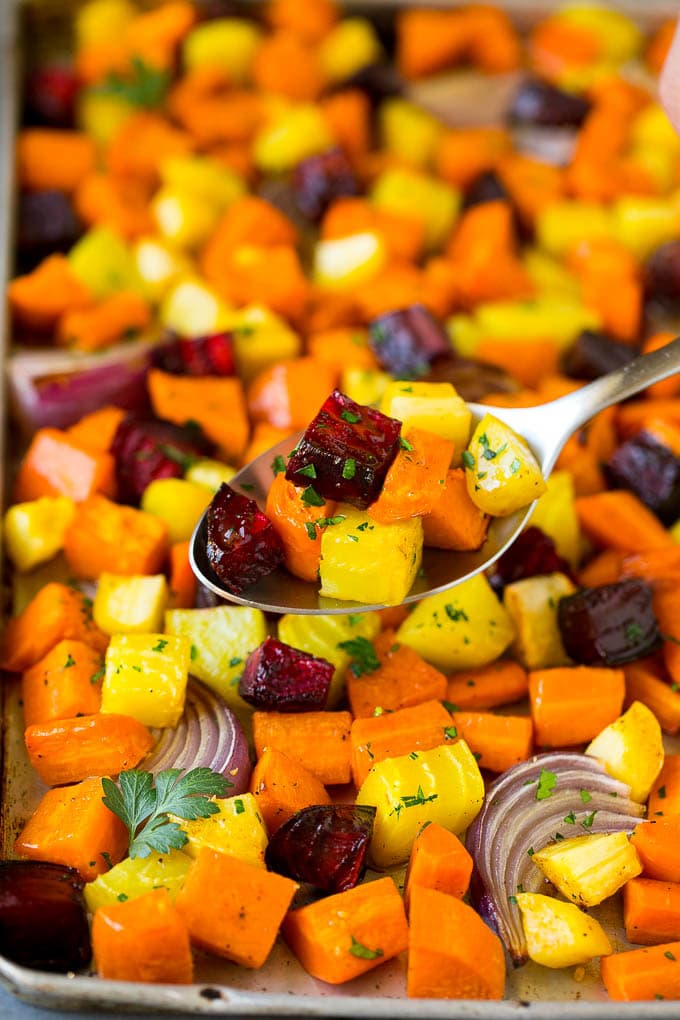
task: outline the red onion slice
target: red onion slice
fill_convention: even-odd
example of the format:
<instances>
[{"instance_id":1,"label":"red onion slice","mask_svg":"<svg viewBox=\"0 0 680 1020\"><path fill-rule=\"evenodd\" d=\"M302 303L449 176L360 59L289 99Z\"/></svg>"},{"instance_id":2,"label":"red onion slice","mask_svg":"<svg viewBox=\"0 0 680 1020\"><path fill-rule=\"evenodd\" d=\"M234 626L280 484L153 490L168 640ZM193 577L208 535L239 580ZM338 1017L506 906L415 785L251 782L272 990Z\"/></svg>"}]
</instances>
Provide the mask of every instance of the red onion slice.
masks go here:
<instances>
[{"instance_id":1,"label":"red onion slice","mask_svg":"<svg viewBox=\"0 0 680 1020\"><path fill-rule=\"evenodd\" d=\"M152 731L158 738L154 747L142 764L143 768L155 774L169 768L186 771L202 765L224 776L232 785L228 796L233 796L246 792L249 787L251 767L247 738L237 718L220 697L191 677L188 687L184 713L177 727Z\"/></svg>"},{"instance_id":2,"label":"red onion slice","mask_svg":"<svg viewBox=\"0 0 680 1020\"><path fill-rule=\"evenodd\" d=\"M467 847L475 862L471 891L472 900L480 913L499 935L517 965L527 961L527 949L519 911L512 899L518 891L536 892L543 887L544 878L532 861L531 849L538 851L559 836L567 838L586 833L631 832L644 813L643 807L630 799L630 787L609 777L602 765L594 759L578 753L555 752L537 756L508 770L489 787L484 806L467 833ZM543 770L556 776L554 786L546 799L536 800L538 783ZM565 822L565 817L574 817L574 823ZM585 803L580 791L588 791Z\"/></svg>"}]
</instances>

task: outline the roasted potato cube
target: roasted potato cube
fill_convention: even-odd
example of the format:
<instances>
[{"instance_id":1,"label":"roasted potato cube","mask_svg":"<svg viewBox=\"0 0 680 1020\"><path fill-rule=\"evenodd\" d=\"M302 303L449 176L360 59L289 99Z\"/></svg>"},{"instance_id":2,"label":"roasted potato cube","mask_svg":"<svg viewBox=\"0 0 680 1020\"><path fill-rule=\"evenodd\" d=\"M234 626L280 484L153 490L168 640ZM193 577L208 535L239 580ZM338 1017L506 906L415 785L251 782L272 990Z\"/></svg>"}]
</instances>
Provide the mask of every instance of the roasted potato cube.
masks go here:
<instances>
[{"instance_id":1,"label":"roasted potato cube","mask_svg":"<svg viewBox=\"0 0 680 1020\"><path fill-rule=\"evenodd\" d=\"M457 393L452 384L409 381L392 381L386 386L380 408L384 414L402 421L404 428L413 427L425 429L452 441L455 447L454 464L459 464L461 452L467 444L471 425L471 413L465 402Z\"/></svg>"},{"instance_id":2,"label":"roasted potato cube","mask_svg":"<svg viewBox=\"0 0 680 1020\"><path fill-rule=\"evenodd\" d=\"M534 893L517 893L516 900L522 915L522 922L527 943L529 959L548 968L562 968L585 963L594 957L609 955L612 951L611 943L599 922L572 904L545 895Z\"/></svg>"},{"instance_id":3,"label":"roasted potato cube","mask_svg":"<svg viewBox=\"0 0 680 1020\"><path fill-rule=\"evenodd\" d=\"M661 729L655 715L642 702L634 701L627 711L595 737L586 749L585 753L600 760L612 777L631 786L631 799L640 802L646 801L663 764L664 752Z\"/></svg>"},{"instance_id":4,"label":"roasted potato cube","mask_svg":"<svg viewBox=\"0 0 680 1020\"><path fill-rule=\"evenodd\" d=\"M624 831L607 834L588 834L554 843L535 853L531 859L550 882L568 899L584 907L595 906L614 894L628 881L641 873L642 867L637 853Z\"/></svg>"},{"instance_id":5,"label":"roasted potato cube","mask_svg":"<svg viewBox=\"0 0 680 1020\"><path fill-rule=\"evenodd\" d=\"M485 512L495 516L506 516L523 507L527 506L545 492L547 487L539 465L527 442L507 425L490 414L486 414L476 428L467 449L463 455L468 491L473 502Z\"/></svg>"},{"instance_id":6,"label":"roasted potato cube","mask_svg":"<svg viewBox=\"0 0 680 1020\"><path fill-rule=\"evenodd\" d=\"M557 620L557 607L560 598L573 593L576 589L568 577L560 572L523 579L508 585L504 593L504 604L516 630L514 649L517 657L527 669L542 669L566 665L570 661L564 649Z\"/></svg>"}]
</instances>

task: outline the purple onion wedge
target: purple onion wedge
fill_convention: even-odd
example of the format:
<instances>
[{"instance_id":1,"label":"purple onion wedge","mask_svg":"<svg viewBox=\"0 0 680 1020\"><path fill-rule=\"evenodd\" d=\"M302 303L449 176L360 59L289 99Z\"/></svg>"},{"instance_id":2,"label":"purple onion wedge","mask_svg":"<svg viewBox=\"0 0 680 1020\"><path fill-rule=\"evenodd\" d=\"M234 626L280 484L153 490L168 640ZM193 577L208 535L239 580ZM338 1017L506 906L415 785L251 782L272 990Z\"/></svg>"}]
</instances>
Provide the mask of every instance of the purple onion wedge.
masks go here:
<instances>
[{"instance_id":1,"label":"purple onion wedge","mask_svg":"<svg viewBox=\"0 0 680 1020\"><path fill-rule=\"evenodd\" d=\"M281 825L271 837L265 853L265 863L269 869L299 881L306 882L327 893L342 892L357 885L365 874L368 848L372 834L376 808L368 805L334 805L312 805L301 810Z\"/></svg>"},{"instance_id":2,"label":"purple onion wedge","mask_svg":"<svg viewBox=\"0 0 680 1020\"><path fill-rule=\"evenodd\" d=\"M489 786L484 807L468 831L466 845L475 862L470 892L473 905L502 940L516 965L527 962L527 949L519 910L514 901L517 891L538 892L544 887L544 877L532 861L533 854L551 842L586 832L593 833L632 832L644 813L644 807L630 799L630 787L610 777L598 761L578 753L553 752L537 756L510 769Z\"/></svg>"},{"instance_id":3,"label":"purple onion wedge","mask_svg":"<svg viewBox=\"0 0 680 1020\"><path fill-rule=\"evenodd\" d=\"M219 696L196 680L190 679L184 712L177 727L154 731L158 741L140 767L155 774L169 768L179 769L184 772L202 766L222 775L232 784L228 796L234 796L248 791L251 771L251 765L247 739L239 720Z\"/></svg>"}]
</instances>

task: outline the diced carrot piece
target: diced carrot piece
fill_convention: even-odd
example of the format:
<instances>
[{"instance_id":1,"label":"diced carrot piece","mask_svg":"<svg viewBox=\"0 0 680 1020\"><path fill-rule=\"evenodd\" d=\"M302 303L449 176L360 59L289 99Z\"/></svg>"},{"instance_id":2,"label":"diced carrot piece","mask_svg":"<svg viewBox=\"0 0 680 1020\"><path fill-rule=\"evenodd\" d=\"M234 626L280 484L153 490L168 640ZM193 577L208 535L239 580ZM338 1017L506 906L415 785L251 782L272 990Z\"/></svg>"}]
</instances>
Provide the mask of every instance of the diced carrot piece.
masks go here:
<instances>
[{"instance_id":1,"label":"diced carrot piece","mask_svg":"<svg viewBox=\"0 0 680 1020\"><path fill-rule=\"evenodd\" d=\"M264 11L268 23L277 29L287 31L310 43L319 42L332 28L338 17L338 8L334 0L308 0L302 9L297 0L273 0Z\"/></svg>"},{"instance_id":2,"label":"diced carrot piece","mask_svg":"<svg viewBox=\"0 0 680 1020\"><path fill-rule=\"evenodd\" d=\"M454 444L425 429L411 427L404 430L403 441L388 471L379 496L368 508L369 516L381 523L392 523L399 520L431 513L443 496L447 472L454 454Z\"/></svg>"},{"instance_id":3,"label":"diced carrot piece","mask_svg":"<svg viewBox=\"0 0 680 1020\"><path fill-rule=\"evenodd\" d=\"M460 899L437 890L414 885L410 894L409 947L407 981L407 995L412 998L469 999L499 1000L503 998L505 983L505 957L502 943L474 910Z\"/></svg>"},{"instance_id":4,"label":"diced carrot piece","mask_svg":"<svg viewBox=\"0 0 680 1020\"><path fill-rule=\"evenodd\" d=\"M624 559L623 554L617 550L607 549L595 555L579 572L578 579L581 585L585 587L596 587L617 582L621 578Z\"/></svg>"},{"instance_id":5,"label":"diced carrot piece","mask_svg":"<svg viewBox=\"0 0 680 1020\"><path fill-rule=\"evenodd\" d=\"M166 888L157 888L143 895L123 902L104 905L95 912L92 928L92 943L94 963L99 976L105 979L156 983L189 984L193 981L193 963L188 930L185 922L173 905Z\"/></svg>"},{"instance_id":6,"label":"diced carrot piece","mask_svg":"<svg viewBox=\"0 0 680 1020\"><path fill-rule=\"evenodd\" d=\"M356 676L350 668L346 679L348 700L355 720L362 718L372 718L377 708L389 713L426 702L441 701L446 694L446 677L410 647L396 642L394 630L385 629L373 642L380 665L376 670Z\"/></svg>"},{"instance_id":7,"label":"diced carrot piece","mask_svg":"<svg viewBox=\"0 0 680 1020\"><path fill-rule=\"evenodd\" d=\"M470 22L458 11L442 11L422 9L407 9L399 14L396 24L397 30L397 63L402 74L407 78L419 78L453 65L466 54L470 43Z\"/></svg>"},{"instance_id":8,"label":"diced carrot piece","mask_svg":"<svg viewBox=\"0 0 680 1020\"><path fill-rule=\"evenodd\" d=\"M201 377L179 376L151 368L148 377L149 392L154 411L158 417L183 426L187 421L195 421L201 426L207 437L213 440L223 451L227 460L239 458L247 444L249 428L242 383L238 378L209 376Z\"/></svg>"},{"instance_id":9,"label":"diced carrot piece","mask_svg":"<svg viewBox=\"0 0 680 1020\"><path fill-rule=\"evenodd\" d=\"M672 735L680 732L680 694L665 678L662 670L654 660L639 660L624 666L626 682L626 707L634 701L640 701L653 711L664 731Z\"/></svg>"},{"instance_id":10,"label":"diced carrot piece","mask_svg":"<svg viewBox=\"0 0 680 1020\"><path fill-rule=\"evenodd\" d=\"M323 97L320 101L320 108L337 143L352 158L361 157L367 153L370 143L370 121L371 113L370 102L366 93L359 89L344 89Z\"/></svg>"},{"instance_id":11,"label":"diced carrot piece","mask_svg":"<svg viewBox=\"0 0 680 1020\"><path fill-rule=\"evenodd\" d=\"M256 711L252 718L253 737L256 753L259 759L267 747L282 751L301 764L318 778L323 785L348 783L351 775L350 756L350 737L351 717L348 712L306 712L287 715L282 713Z\"/></svg>"},{"instance_id":12,"label":"diced carrot piece","mask_svg":"<svg viewBox=\"0 0 680 1020\"><path fill-rule=\"evenodd\" d=\"M473 551L479 549L485 540L490 518L472 502L468 493L463 469L447 470L444 490L440 498L423 518L424 542L426 546L457 551Z\"/></svg>"},{"instance_id":13,"label":"diced carrot piece","mask_svg":"<svg viewBox=\"0 0 680 1020\"><path fill-rule=\"evenodd\" d=\"M93 622L91 601L74 588L56 582L52 582L42 587L22 612L7 623L3 637L1 667L11 672L23 671L39 662L56 644L65 639L72 639L83 643L103 654L110 640Z\"/></svg>"},{"instance_id":14,"label":"diced carrot piece","mask_svg":"<svg viewBox=\"0 0 680 1020\"><path fill-rule=\"evenodd\" d=\"M88 778L80 783L51 790L45 793L33 814L15 841L13 850L20 856L35 860L52 862L76 868L85 881L93 880L123 859L127 851L129 839L126 827L120 819L103 804L101 778Z\"/></svg>"},{"instance_id":15,"label":"diced carrot piece","mask_svg":"<svg viewBox=\"0 0 680 1020\"><path fill-rule=\"evenodd\" d=\"M375 208L364 198L343 197L337 199L330 204L321 223L321 235L323 239L337 239L364 232L380 234L392 259L411 261L417 259L422 251L424 240L424 222L419 216ZM400 307L406 303L402 299Z\"/></svg>"},{"instance_id":16,"label":"diced carrot piece","mask_svg":"<svg viewBox=\"0 0 680 1020\"><path fill-rule=\"evenodd\" d=\"M90 715L99 711L101 700L101 686L104 660L102 654L80 640L66 639L59 642L38 662L22 674L22 697L25 722L26 726L82 715Z\"/></svg>"},{"instance_id":17,"label":"diced carrot piece","mask_svg":"<svg viewBox=\"0 0 680 1020\"><path fill-rule=\"evenodd\" d=\"M296 228L287 217L267 201L254 195L247 195L235 200L231 205L203 250L201 261L202 270L210 283L218 284L230 266L233 252L242 246L255 244L261 247L287 246L296 244L298 237Z\"/></svg>"},{"instance_id":18,"label":"diced carrot piece","mask_svg":"<svg viewBox=\"0 0 680 1020\"><path fill-rule=\"evenodd\" d=\"M457 835L432 821L423 827L414 841L405 879L405 905L408 912L413 887L418 886L437 890L460 899L466 894L472 873L474 861Z\"/></svg>"},{"instance_id":19,"label":"diced carrot piece","mask_svg":"<svg viewBox=\"0 0 680 1020\"><path fill-rule=\"evenodd\" d=\"M97 491L113 497L115 490L115 465L112 455L81 448L65 433L57 429L44 428L37 431L21 463L14 489L13 497L16 502L30 501L45 496L62 495L81 503Z\"/></svg>"},{"instance_id":20,"label":"diced carrot piece","mask_svg":"<svg viewBox=\"0 0 680 1020\"><path fill-rule=\"evenodd\" d=\"M449 677L446 695L447 702L452 703L451 711L466 710L483 710L519 701L528 694L528 676L526 670L518 663L508 660L501 659L488 665L454 674Z\"/></svg>"},{"instance_id":21,"label":"diced carrot piece","mask_svg":"<svg viewBox=\"0 0 680 1020\"><path fill-rule=\"evenodd\" d=\"M329 984L342 984L370 970L404 951L408 940L408 927L402 900L392 878L386 877L319 900L287 914L282 927L283 937L306 971L314 977Z\"/></svg>"},{"instance_id":22,"label":"diced carrot piece","mask_svg":"<svg viewBox=\"0 0 680 1020\"><path fill-rule=\"evenodd\" d=\"M251 438L242 458L242 463L247 464L256 457L266 452L290 435L292 430L285 428L278 428L268 422L263 421L255 423L251 434Z\"/></svg>"},{"instance_id":23,"label":"diced carrot piece","mask_svg":"<svg viewBox=\"0 0 680 1020\"><path fill-rule=\"evenodd\" d=\"M533 730L531 718L512 716L501 716L483 712L453 712L452 718L459 737L465 740L476 758L480 767L496 772L501 772L529 758L531 754Z\"/></svg>"},{"instance_id":24,"label":"diced carrot piece","mask_svg":"<svg viewBox=\"0 0 680 1020\"><path fill-rule=\"evenodd\" d=\"M661 944L653 947L618 953L602 958L601 963L601 975L606 990L610 998L615 1001L639 1001L661 999L680 999L680 968L675 966L675 962L680 959L680 941Z\"/></svg>"},{"instance_id":25,"label":"diced carrot piece","mask_svg":"<svg viewBox=\"0 0 680 1020\"><path fill-rule=\"evenodd\" d=\"M680 883L660 882L645 878L635 878L626 883L623 890L624 922L627 940L635 944L651 945L680 939Z\"/></svg>"},{"instance_id":26,"label":"diced carrot piece","mask_svg":"<svg viewBox=\"0 0 680 1020\"><path fill-rule=\"evenodd\" d=\"M300 321L305 313L310 291L310 284L303 271L296 248L291 245L265 246L251 242L233 250L220 278L213 281L216 289L229 301L237 305L260 304L296 323Z\"/></svg>"},{"instance_id":27,"label":"diced carrot piece","mask_svg":"<svg viewBox=\"0 0 680 1020\"><path fill-rule=\"evenodd\" d=\"M631 492L623 490L614 490L577 498L576 508L580 523L590 539L602 547L616 549L625 553L638 553L666 547L674 548L673 539L654 514Z\"/></svg>"},{"instance_id":28,"label":"diced carrot piece","mask_svg":"<svg viewBox=\"0 0 680 1020\"><path fill-rule=\"evenodd\" d=\"M189 559L189 551L190 545L189 541L171 544L170 550L169 609L188 609L194 607L197 588L197 579L193 572Z\"/></svg>"},{"instance_id":29,"label":"diced carrot piece","mask_svg":"<svg viewBox=\"0 0 680 1020\"><path fill-rule=\"evenodd\" d=\"M314 333L308 337L307 348L309 355L317 360L323 361L331 365L338 373L347 368L354 368L367 370L378 369L378 364L376 358L368 344L368 338L365 331L345 327Z\"/></svg>"},{"instance_id":30,"label":"diced carrot piece","mask_svg":"<svg viewBox=\"0 0 680 1020\"><path fill-rule=\"evenodd\" d=\"M655 817L646 822L640 823L635 829L631 838L632 844L635 848L642 864L644 877L665 882L680 883L680 859L677 852L678 842L680 838L680 816L672 815L668 817Z\"/></svg>"},{"instance_id":31,"label":"diced carrot piece","mask_svg":"<svg viewBox=\"0 0 680 1020\"><path fill-rule=\"evenodd\" d=\"M72 272L67 258L59 253L49 256L29 273L15 278L8 284L7 295L12 315L22 326L39 331L51 331L61 316L67 312L85 308L92 304L93 298L89 290Z\"/></svg>"},{"instance_id":32,"label":"diced carrot piece","mask_svg":"<svg viewBox=\"0 0 680 1020\"><path fill-rule=\"evenodd\" d=\"M149 326L151 319L151 312L148 304L140 295L131 291L120 291L93 307L85 310L68 312L60 320L57 332L57 342L66 346L85 351L96 351L101 350L123 339L127 339L139 334Z\"/></svg>"},{"instance_id":33,"label":"diced carrot piece","mask_svg":"<svg viewBox=\"0 0 680 1020\"><path fill-rule=\"evenodd\" d=\"M80 181L94 169L96 157L95 141L83 132L41 127L24 128L19 134L17 144L18 175L21 186L28 190L57 190L69 193L75 190Z\"/></svg>"},{"instance_id":34,"label":"diced carrot piece","mask_svg":"<svg viewBox=\"0 0 680 1020\"><path fill-rule=\"evenodd\" d=\"M188 155L193 147L193 142L189 135L174 126L162 115L150 112L138 112L127 117L109 143L106 155L109 172L116 176L133 178L150 188L157 186L160 177L159 168L164 161L171 157Z\"/></svg>"},{"instance_id":35,"label":"diced carrot piece","mask_svg":"<svg viewBox=\"0 0 680 1020\"><path fill-rule=\"evenodd\" d=\"M454 740L455 732L450 715L439 701L430 701L372 717L357 719L352 723L350 735L352 774L355 785L360 787L372 767L381 761L421 750L428 750Z\"/></svg>"},{"instance_id":36,"label":"diced carrot piece","mask_svg":"<svg viewBox=\"0 0 680 1020\"><path fill-rule=\"evenodd\" d=\"M85 415L75 424L66 429L66 434L72 443L81 449L102 453L108 453L120 422L125 418L127 412L120 408L109 405Z\"/></svg>"},{"instance_id":37,"label":"diced carrot piece","mask_svg":"<svg viewBox=\"0 0 680 1020\"><path fill-rule=\"evenodd\" d=\"M511 143L508 133L500 128L473 128L455 129L444 134L439 141L435 158L437 172L445 180L458 187L468 187L480 174L495 169L501 156L510 151Z\"/></svg>"},{"instance_id":38,"label":"diced carrot piece","mask_svg":"<svg viewBox=\"0 0 680 1020\"><path fill-rule=\"evenodd\" d=\"M645 61L648 68L654 75L660 74L669 52L677 27L676 18L670 18L662 23L653 35L647 47L645 54Z\"/></svg>"},{"instance_id":39,"label":"diced carrot piece","mask_svg":"<svg viewBox=\"0 0 680 1020\"><path fill-rule=\"evenodd\" d=\"M302 357L275 364L259 373L248 388L247 397L248 412L255 422L264 421L278 428L293 431L304 429L314 417L325 400L335 387L338 375L335 367L311 357Z\"/></svg>"},{"instance_id":40,"label":"diced carrot piece","mask_svg":"<svg viewBox=\"0 0 680 1020\"><path fill-rule=\"evenodd\" d=\"M286 567L295 576L310 582L316 582L321 554L321 540L324 526L317 526L316 522L332 518L336 504L326 500L322 506L311 506L303 502L301 496L302 490L286 479L284 473L277 473L267 493L265 512L282 542Z\"/></svg>"},{"instance_id":41,"label":"diced carrot piece","mask_svg":"<svg viewBox=\"0 0 680 1020\"><path fill-rule=\"evenodd\" d=\"M262 91L282 95L299 102L315 100L323 88L324 82L324 75L315 50L290 32L283 31L273 33L262 41L255 54L252 71L255 85Z\"/></svg>"},{"instance_id":42,"label":"diced carrot piece","mask_svg":"<svg viewBox=\"0 0 680 1020\"><path fill-rule=\"evenodd\" d=\"M653 598L653 608L664 642L662 648L662 655L665 666L672 682L680 685L680 590L672 584L663 583L655 586Z\"/></svg>"},{"instance_id":43,"label":"diced carrot piece","mask_svg":"<svg viewBox=\"0 0 680 1020\"><path fill-rule=\"evenodd\" d=\"M616 414L617 426L622 439L630 438L646 426L651 420L660 419L676 427L680 427L680 398L674 397L666 397L662 399L633 400L616 407Z\"/></svg>"},{"instance_id":44,"label":"diced carrot piece","mask_svg":"<svg viewBox=\"0 0 680 1020\"><path fill-rule=\"evenodd\" d=\"M274 833L282 824L303 808L315 805L332 803L323 783L299 762L290 757L282 751L269 746L264 751L255 766L251 776L250 789L257 799L257 805L270 835Z\"/></svg>"},{"instance_id":45,"label":"diced carrot piece","mask_svg":"<svg viewBox=\"0 0 680 1020\"><path fill-rule=\"evenodd\" d=\"M676 815L680 815L680 755L666 755L662 769L653 786L648 802L648 810L647 815L649 819Z\"/></svg>"},{"instance_id":46,"label":"diced carrot piece","mask_svg":"<svg viewBox=\"0 0 680 1020\"><path fill-rule=\"evenodd\" d=\"M559 362L559 348L552 339L533 339L529 340L513 339L511 343L507 340L495 338L483 338L478 341L475 351L475 358L503 368L511 374L523 385L529 387L536 387L544 377L557 371Z\"/></svg>"},{"instance_id":47,"label":"diced carrot piece","mask_svg":"<svg viewBox=\"0 0 680 1020\"><path fill-rule=\"evenodd\" d=\"M130 575L135 574L156 574L162 571L168 551L167 524L159 518L140 510L114 503L102 496L96 494L78 506L74 519L66 532L64 548L69 567L78 578L97 579L102 572Z\"/></svg>"},{"instance_id":48,"label":"diced carrot piece","mask_svg":"<svg viewBox=\"0 0 680 1020\"><path fill-rule=\"evenodd\" d=\"M31 763L43 781L53 786L76 782L92 776L116 775L122 770L134 768L155 743L148 728L129 716L100 712L87 716L80 716L31 725L25 730L25 741Z\"/></svg>"},{"instance_id":49,"label":"diced carrot piece","mask_svg":"<svg viewBox=\"0 0 680 1020\"><path fill-rule=\"evenodd\" d=\"M523 154L512 152L499 156L496 169L501 181L523 218L531 224L547 206L560 200L565 195L565 175L563 169Z\"/></svg>"},{"instance_id":50,"label":"diced carrot piece","mask_svg":"<svg viewBox=\"0 0 680 1020\"><path fill-rule=\"evenodd\" d=\"M186 923L193 943L216 955L227 958L247 968L258 969L265 963L297 887L296 883L290 879L205 847L200 850L174 904Z\"/></svg>"},{"instance_id":51,"label":"diced carrot piece","mask_svg":"<svg viewBox=\"0 0 680 1020\"><path fill-rule=\"evenodd\" d=\"M74 195L74 207L80 219L88 226L106 226L123 237L130 240L146 235L154 233L155 225L149 205L149 188L134 179L115 178L102 172L94 172L81 180Z\"/></svg>"},{"instance_id":52,"label":"diced carrot piece","mask_svg":"<svg viewBox=\"0 0 680 1020\"><path fill-rule=\"evenodd\" d=\"M529 693L536 745L540 747L565 747L577 745L591 740L606 726L613 722L621 713L625 691L625 678L622 670L578 666L534 671L529 673Z\"/></svg>"}]
</instances>

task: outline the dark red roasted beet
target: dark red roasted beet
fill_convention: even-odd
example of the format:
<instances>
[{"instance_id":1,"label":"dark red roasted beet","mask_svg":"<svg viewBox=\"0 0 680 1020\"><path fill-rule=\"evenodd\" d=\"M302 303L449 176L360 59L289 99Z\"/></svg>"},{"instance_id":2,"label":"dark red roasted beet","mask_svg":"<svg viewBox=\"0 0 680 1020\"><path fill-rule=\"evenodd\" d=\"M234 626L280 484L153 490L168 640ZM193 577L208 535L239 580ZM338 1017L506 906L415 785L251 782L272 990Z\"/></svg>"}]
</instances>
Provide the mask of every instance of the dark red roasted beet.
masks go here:
<instances>
[{"instance_id":1,"label":"dark red roasted beet","mask_svg":"<svg viewBox=\"0 0 680 1020\"><path fill-rule=\"evenodd\" d=\"M443 327L423 305L412 306L383 314L369 324L370 344L381 366L397 379L409 379L420 378L428 372L430 365L436 358L445 356L451 352L451 343Z\"/></svg>"},{"instance_id":2,"label":"dark red roasted beet","mask_svg":"<svg viewBox=\"0 0 680 1020\"><path fill-rule=\"evenodd\" d=\"M555 86L539 80L527 80L519 88L508 111L508 120L514 123L536 126L555 127L580 127L590 109L590 103L583 98L561 90Z\"/></svg>"},{"instance_id":3,"label":"dark red roasted beet","mask_svg":"<svg viewBox=\"0 0 680 1020\"><path fill-rule=\"evenodd\" d=\"M231 593L238 594L274 570L283 562L283 552L281 542L269 519L258 507L255 501L244 496L223 483L210 504L207 514L207 556L215 573Z\"/></svg>"},{"instance_id":4,"label":"dark red roasted beet","mask_svg":"<svg viewBox=\"0 0 680 1020\"><path fill-rule=\"evenodd\" d=\"M14 962L30 968L59 972L77 971L86 966L91 960L90 935L83 895L84 882L74 869L53 863L20 861L2 861L0 865L0 953Z\"/></svg>"},{"instance_id":5,"label":"dark red roasted beet","mask_svg":"<svg viewBox=\"0 0 680 1020\"><path fill-rule=\"evenodd\" d=\"M506 585L530 577L560 572L572 577L571 567L567 561L558 554L554 541L539 528L532 526L525 530L502 556L494 564L488 580L497 593L501 594Z\"/></svg>"},{"instance_id":6,"label":"dark red roasted beet","mask_svg":"<svg viewBox=\"0 0 680 1020\"><path fill-rule=\"evenodd\" d=\"M23 271L27 271L50 253L69 251L82 232L82 228L69 197L62 192L53 190L22 193L19 199L17 225L17 240L19 261Z\"/></svg>"},{"instance_id":7,"label":"dark red roasted beet","mask_svg":"<svg viewBox=\"0 0 680 1020\"><path fill-rule=\"evenodd\" d=\"M267 637L264 642L248 656L239 683L238 691L242 698L257 709L266 711L295 712L321 710L325 708L335 667L325 660L294 648L272 637Z\"/></svg>"},{"instance_id":8,"label":"dark red roasted beet","mask_svg":"<svg viewBox=\"0 0 680 1020\"><path fill-rule=\"evenodd\" d=\"M465 401L476 402L489 394L508 393L518 392L520 385L505 369L488 363L462 357L451 350L445 357L437 358L432 364L423 381L436 382L450 382Z\"/></svg>"},{"instance_id":9,"label":"dark red roasted beet","mask_svg":"<svg viewBox=\"0 0 680 1020\"><path fill-rule=\"evenodd\" d=\"M311 505L321 505L321 498L343 501L359 508L365 508L376 499L386 474L398 451L401 423L371 408L358 404L339 391L334 390L308 427L289 460L285 478L297 485L306 485L302 498Z\"/></svg>"},{"instance_id":10,"label":"dark red roasted beet","mask_svg":"<svg viewBox=\"0 0 680 1020\"><path fill-rule=\"evenodd\" d=\"M156 366L167 372L178 375L201 376L231 376L235 374L235 366L233 336L229 331L188 339L176 337L161 344L154 353L154 362Z\"/></svg>"},{"instance_id":11,"label":"dark red roasted beet","mask_svg":"<svg viewBox=\"0 0 680 1020\"><path fill-rule=\"evenodd\" d=\"M680 516L680 459L651 433L643 430L617 448L605 466L606 477L614 487L629 489L667 525L673 524Z\"/></svg>"},{"instance_id":12,"label":"dark red roasted beet","mask_svg":"<svg viewBox=\"0 0 680 1020\"><path fill-rule=\"evenodd\" d=\"M329 151L308 157L297 164L293 173L292 184L298 208L309 219L315 221L320 219L331 202L338 198L356 196L359 192L359 183L352 167L343 151L339 147Z\"/></svg>"},{"instance_id":13,"label":"dark red roasted beet","mask_svg":"<svg viewBox=\"0 0 680 1020\"><path fill-rule=\"evenodd\" d=\"M130 503L138 503L146 487L155 479L181 477L192 461L210 454L213 449L197 427L183 427L156 419L148 419L129 414L119 425L110 450L116 460L116 475L120 500Z\"/></svg>"},{"instance_id":14,"label":"dark red roasted beet","mask_svg":"<svg viewBox=\"0 0 680 1020\"><path fill-rule=\"evenodd\" d=\"M465 209L492 201L510 201L510 197L504 185L494 171L487 171L477 176L466 192L462 207Z\"/></svg>"},{"instance_id":15,"label":"dark red roasted beet","mask_svg":"<svg viewBox=\"0 0 680 1020\"><path fill-rule=\"evenodd\" d=\"M562 360L562 368L565 374L575 379L584 380L592 380L624 366L635 358L638 352L633 346L619 342L606 334L584 330L565 354Z\"/></svg>"},{"instance_id":16,"label":"dark red roasted beet","mask_svg":"<svg viewBox=\"0 0 680 1020\"><path fill-rule=\"evenodd\" d=\"M59 128L67 128L73 126L75 110L75 100L80 84L72 68L60 65L52 65L33 70L28 77L25 88L25 119L27 123L39 124Z\"/></svg>"},{"instance_id":17,"label":"dark red roasted beet","mask_svg":"<svg viewBox=\"0 0 680 1020\"><path fill-rule=\"evenodd\" d=\"M379 107L385 99L403 94L404 90L404 81L392 62L385 62L369 64L363 67L339 84L339 89L356 88L362 91L373 107Z\"/></svg>"},{"instance_id":18,"label":"dark red roasted beet","mask_svg":"<svg viewBox=\"0 0 680 1020\"><path fill-rule=\"evenodd\" d=\"M269 869L299 881L306 882L327 893L337 893L354 887L361 881L366 869L368 847L370 842L376 810L372 805L314 805L303 809L281 825L271 837L265 852L265 863Z\"/></svg>"},{"instance_id":19,"label":"dark red roasted beet","mask_svg":"<svg viewBox=\"0 0 680 1020\"><path fill-rule=\"evenodd\" d=\"M659 301L675 309L680 305L680 240L673 240L657 248L651 255L646 263L644 277L646 298Z\"/></svg>"},{"instance_id":20,"label":"dark red roasted beet","mask_svg":"<svg viewBox=\"0 0 680 1020\"><path fill-rule=\"evenodd\" d=\"M661 639L652 606L652 590L640 579L631 579L621 582L583 590L561 599L558 605L558 623L566 652L575 662L586 665L618 666L649 655L660 645Z\"/></svg>"}]
</instances>

